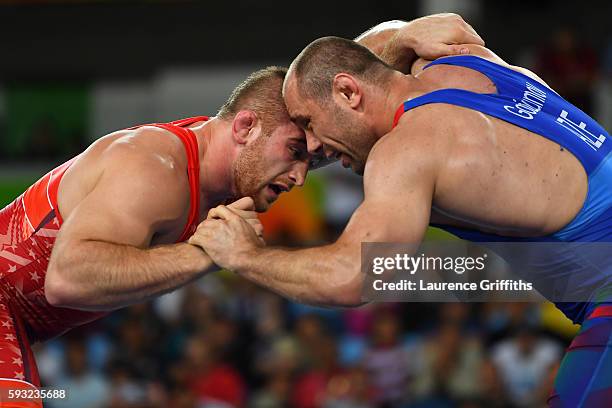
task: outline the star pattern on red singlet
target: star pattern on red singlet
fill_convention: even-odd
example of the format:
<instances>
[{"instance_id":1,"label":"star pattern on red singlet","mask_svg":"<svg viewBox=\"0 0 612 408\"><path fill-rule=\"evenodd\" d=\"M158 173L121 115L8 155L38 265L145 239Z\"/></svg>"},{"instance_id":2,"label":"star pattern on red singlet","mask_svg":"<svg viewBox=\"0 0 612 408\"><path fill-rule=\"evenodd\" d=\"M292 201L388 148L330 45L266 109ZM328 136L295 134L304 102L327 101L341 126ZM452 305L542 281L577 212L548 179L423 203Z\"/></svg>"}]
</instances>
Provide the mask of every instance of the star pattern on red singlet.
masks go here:
<instances>
[{"instance_id":1,"label":"star pattern on red singlet","mask_svg":"<svg viewBox=\"0 0 612 408\"><path fill-rule=\"evenodd\" d=\"M13 360L12 364L20 366L24 365L23 364L23 363L22 359L18 357L19 358L13 358Z\"/></svg>"},{"instance_id":2,"label":"star pattern on red singlet","mask_svg":"<svg viewBox=\"0 0 612 408\"><path fill-rule=\"evenodd\" d=\"M16 340L16 337L14 335L10 334L5 334L5 340L14 341Z\"/></svg>"},{"instance_id":3,"label":"star pattern on red singlet","mask_svg":"<svg viewBox=\"0 0 612 408\"><path fill-rule=\"evenodd\" d=\"M20 372L16 371L15 374L14 378L18 379L22 381L26 378L25 377L23 373L24 372L18 371Z\"/></svg>"},{"instance_id":4,"label":"star pattern on red singlet","mask_svg":"<svg viewBox=\"0 0 612 408\"><path fill-rule=\"evenodd\" d=\"M38 275L36 271L35 272L31 272L30 275L31 280L37 283L38 283L39 280L43 278L42 277Z\"/></svg>"},{"instance_id":5,"label":"star pattern on red singlet","mask_svg":"<svg viewBox=\"0 0 612 408\"><path fill-rule=\"evenodd\" d=\"M17 217L17 213L13 213L7 225L7 229L4 233L0 233L0 251L4 251L6 249L10 248L14 251L18 248L14 241L13 232Z\"/></svg>"},{"instance_id":6,"label":"star pattern on red singlet","mask_svg":"<svg viewBox=\"0 0 612 408\"><path fill-rule=\"evenodd\" d=\"M10 265L7 271L8 273L12 273L16 271L17 269L16 265Z\"/></svg>"},{"instance_id":7,"label":"star pattern on red singlet","mask_svg":"<svg viewBox=\"0 0 612 408\"><path fill-rule=\"evenodd\" d=\"M13 327L12 326L11 322L8 320L4 321L2 321L1 325L4 327L9 328Z\"/></svg>"}]
</instances>

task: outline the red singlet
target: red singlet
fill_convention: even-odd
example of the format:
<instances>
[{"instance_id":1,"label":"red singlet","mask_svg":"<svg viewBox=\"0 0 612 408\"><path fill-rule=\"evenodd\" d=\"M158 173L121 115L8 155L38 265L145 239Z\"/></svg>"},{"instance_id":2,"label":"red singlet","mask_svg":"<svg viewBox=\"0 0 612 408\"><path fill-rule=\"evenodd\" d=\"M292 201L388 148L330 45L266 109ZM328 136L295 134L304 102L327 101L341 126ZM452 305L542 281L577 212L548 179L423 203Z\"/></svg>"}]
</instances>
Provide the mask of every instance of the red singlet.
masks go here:
<instances>
[{"instance_id":1,"label":"red singlet","mask_svg":"<svg viewBox=\"0 0 612 408\"><path fill-rule=\"evenodd\" d=\"M57 198L59 183L65 172L74 161L75 157L45 175L0 212L0 379L25 381L40 387L40 381L30 345L37 341L43 341L59 335L75 327L102 317L107 312L91 312L51 306L46 299L44 289L45 276L54 242L62 224L62 218L58 211ZM195 117L172 122L146 125L162 128L171 132L184 143L188 160L188 174L190 189L190 211L188 221L179 242L186 240L197 227L199 215L199 162L197 141L194 133L185 127L200 121L207 121L209 117Z\"/></svg>"}]
</instances>

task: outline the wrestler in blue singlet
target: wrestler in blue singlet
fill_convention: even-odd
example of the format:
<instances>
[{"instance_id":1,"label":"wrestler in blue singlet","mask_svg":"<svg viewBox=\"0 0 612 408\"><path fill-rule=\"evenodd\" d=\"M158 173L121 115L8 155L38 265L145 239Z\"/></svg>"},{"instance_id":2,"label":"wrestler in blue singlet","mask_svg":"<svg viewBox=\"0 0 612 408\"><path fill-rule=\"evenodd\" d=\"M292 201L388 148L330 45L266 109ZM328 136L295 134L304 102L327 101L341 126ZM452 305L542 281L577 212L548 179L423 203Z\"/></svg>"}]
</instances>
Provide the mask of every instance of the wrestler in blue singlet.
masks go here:
<instances>
[{"instance_id":1,"label":"wrestler in blue singlet","mask_svg":"<svg viewBox=\"0 0 612 408\"><path fill-rule=\"evenodd\" d=\"M589 116L541 83L516 71L475 56L457 56L438 59L425 67L443 64L470 68L487 76L496 86L497 94L481 94L459 89L445 89L434 91L403 103L403 112L431 103L445 103L472 109L508 122L549 139L571 152L581 163L588 177L588 192L582 208L573 220L561 230L549 236L525 239L487 234L478 231L446 226L438 226L460 237L475 242L523 241L566 242L612 242L612 142L607 131ZM576 323L582 323L582 328L570 346L561 366L549 404L564 407L612 405L612 310L612 293L597 293L593 288L609 288L612 284L612 253L599 255L596 260L588 260L597 267L575 267L570 272L576 291L590 290L588 302L556 302L557 307ZM552 268L548 280L552 283L558 278Z\"/></svg>"}]
</instances>

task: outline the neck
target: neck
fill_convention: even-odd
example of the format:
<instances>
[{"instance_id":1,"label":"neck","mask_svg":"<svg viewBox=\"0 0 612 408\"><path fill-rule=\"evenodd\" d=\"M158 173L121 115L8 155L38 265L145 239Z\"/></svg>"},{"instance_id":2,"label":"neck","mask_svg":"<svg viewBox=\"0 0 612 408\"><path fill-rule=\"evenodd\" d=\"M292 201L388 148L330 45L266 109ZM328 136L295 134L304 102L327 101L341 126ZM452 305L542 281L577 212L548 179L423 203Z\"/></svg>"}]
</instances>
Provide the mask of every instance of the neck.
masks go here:
<instances>
[{"instance_id":1,"label":"neck","mask_svg":"<svg viewBox=\"0 0 612 408\"><path fill-rule=\"evenodd\" d=\"M379 138L392 131L395 115L399 107L407 100L412 99L424 93L428 92L427 87L422 80L411 75L405 75L399 72L394 72L388 83L388 88L385 92L384 100L380 105L380 114L375 116L379 119L375 126L377 134Z\"/></svg>"},{"instance_id":2,"label":"neck","mask_svg":"<svg viewBox=\"0 0 612 408\"><path fill-rule=\"evenodd\" d=\"M236 195L232 172L234 159L231 145L227 142L231 134L231 124L217 118L213 118L208 121L192 129L196 135L198 146L200 162L200 190L203 196L202 203L202 208L207 210L225 202L232 198Z\"/></svg>"}]
</instances>

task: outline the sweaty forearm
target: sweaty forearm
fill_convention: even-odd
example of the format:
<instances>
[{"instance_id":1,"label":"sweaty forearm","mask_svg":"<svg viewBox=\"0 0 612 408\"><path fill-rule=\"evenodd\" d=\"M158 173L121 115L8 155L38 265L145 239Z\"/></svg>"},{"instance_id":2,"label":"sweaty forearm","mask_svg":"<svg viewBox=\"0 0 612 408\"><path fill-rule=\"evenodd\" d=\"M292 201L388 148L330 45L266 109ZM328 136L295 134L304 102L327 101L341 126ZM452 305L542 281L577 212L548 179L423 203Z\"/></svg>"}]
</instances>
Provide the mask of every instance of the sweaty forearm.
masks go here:
<instances>
[{"instance_id":1,"label":"sweaty forearm","mask_svg":"<svg viewBox=\"0 0 612 408\"><path fill-rule=\"evenodd\" d=\"M206 254L199 248L185 243L159 246L148 249L141 249L130 246L97 241L82 241L69 248L56 247L52 256L45 284L46 298L54 305L84 310L112 310L143 301L170 291L204 275L214 264Z\"/></svg>"},{"instance_id":2,"label":"sweaty forearm","mask_svg":"<svg viewBox=\"0 0 612 408\"><path fill-rule=\"evenodd\" d=\"M348 248L340 249L338 243L326 246L296 250L280 248L261 248L241 262L241 265L235 268L235 272L254 282L297 302L325 306L355 306L361 304L361 293L362 277L360 272L359 255L355 256L351 255Z\"/></svg>"}]
</instances>

